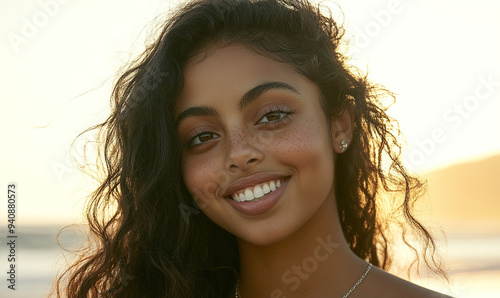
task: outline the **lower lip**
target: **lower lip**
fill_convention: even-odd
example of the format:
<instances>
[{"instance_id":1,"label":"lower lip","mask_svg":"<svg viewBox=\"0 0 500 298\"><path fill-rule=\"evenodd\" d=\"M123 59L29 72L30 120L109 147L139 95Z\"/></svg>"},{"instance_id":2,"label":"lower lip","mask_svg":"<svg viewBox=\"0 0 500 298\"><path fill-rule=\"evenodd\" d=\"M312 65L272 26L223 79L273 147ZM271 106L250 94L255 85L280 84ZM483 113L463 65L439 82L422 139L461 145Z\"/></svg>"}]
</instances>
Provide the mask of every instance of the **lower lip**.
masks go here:
<instances>
[{"instance_id":1,"label":"lower lip","mask_svg":"<svg viewBox=\"0 0 500 298\"><path fill-rule=\"evenodd\" d=\"M277 204L280 199L285 191L287 187L289 179L285 180L281 186L276 190L269 193L262 199L256 202L238 202L232 199L227 199L230 205L239 212L245 215L253 216L254 215L258 215L266 212L270 210L273 206Z\"/></svg>"}]
</instances>

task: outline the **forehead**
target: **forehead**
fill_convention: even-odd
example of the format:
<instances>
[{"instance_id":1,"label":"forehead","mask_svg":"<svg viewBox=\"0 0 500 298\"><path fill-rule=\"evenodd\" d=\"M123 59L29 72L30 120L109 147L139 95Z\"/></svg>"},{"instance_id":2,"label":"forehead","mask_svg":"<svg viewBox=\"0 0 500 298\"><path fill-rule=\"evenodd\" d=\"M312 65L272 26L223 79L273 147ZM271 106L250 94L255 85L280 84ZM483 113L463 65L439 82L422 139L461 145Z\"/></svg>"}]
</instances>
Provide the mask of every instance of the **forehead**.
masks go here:
<instances>
[{"instance_id":1,"label":"forehead","mask_svg":"<svg viewBox=\"0 0 500 298\"><path fill-rule=\"evenodd\" d=\"M196 105L202 105L213 99L232 99L237 100L246 92L256 86L263 83L273 81L285 82L297 89L309 88L312 83L304 76L300 74L289 64L276 61L271 58L258 53L246 46L237 44L204 51L187 63L184 72L184 86L180 96L176 103L176 114L188 107Z\"/></svg>"}]
</instances>

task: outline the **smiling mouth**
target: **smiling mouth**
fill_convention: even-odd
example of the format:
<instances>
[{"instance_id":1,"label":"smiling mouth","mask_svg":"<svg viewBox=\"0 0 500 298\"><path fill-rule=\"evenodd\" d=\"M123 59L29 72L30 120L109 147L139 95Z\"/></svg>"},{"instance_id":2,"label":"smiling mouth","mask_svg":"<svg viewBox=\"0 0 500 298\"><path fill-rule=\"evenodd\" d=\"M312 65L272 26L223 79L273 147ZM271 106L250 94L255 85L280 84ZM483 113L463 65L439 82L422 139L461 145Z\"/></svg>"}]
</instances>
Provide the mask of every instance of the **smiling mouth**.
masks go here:
<instances>
[{"instance_id":1,"label":"smiling mouth","mask_svg":"<svg viewBox=\"0 0 500 298\"><path fill-rule=\"evenodd\" d=\"M263 183L258 184L252 187L248 187L244 189L238 191L232 194L231 197L234 201L241 202L256 202L260 200L265 197L269 193L274 191L281 187L283 183L286 179L282 178L280 179L274 180Z\"/></svg>"}]
</instances>

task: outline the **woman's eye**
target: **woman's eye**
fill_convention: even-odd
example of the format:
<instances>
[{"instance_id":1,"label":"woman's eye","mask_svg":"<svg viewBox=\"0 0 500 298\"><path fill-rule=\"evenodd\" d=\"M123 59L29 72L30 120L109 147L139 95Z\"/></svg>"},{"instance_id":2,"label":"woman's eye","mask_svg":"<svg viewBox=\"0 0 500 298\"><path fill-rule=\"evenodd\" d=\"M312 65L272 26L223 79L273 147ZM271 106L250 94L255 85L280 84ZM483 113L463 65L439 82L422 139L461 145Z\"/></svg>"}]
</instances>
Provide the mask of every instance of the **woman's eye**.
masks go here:
<instances>
[{"instance_id":1,"label":"woman's eye","mask_svg":"<svg viewBox=\"0 0 500 298\"><path fill-rule=\"evenodd\" d=\"M189 145L194 146L199 145L218 138L218 137L216 134L208 132L204 132L197 135L190 140Z\"/></svg>"},{"instance_id":2,"label":"woman's eye","mask_svg":"<svg viewBox=\"0 0 500 298\"><path fill-rule=\"evenodd\" d=\"M266 114L262 117L258 123L271 123L276 122L281 120L290 114L292 114L290 112L278 111L273 111Z\"/></svg>"}]
</instances>

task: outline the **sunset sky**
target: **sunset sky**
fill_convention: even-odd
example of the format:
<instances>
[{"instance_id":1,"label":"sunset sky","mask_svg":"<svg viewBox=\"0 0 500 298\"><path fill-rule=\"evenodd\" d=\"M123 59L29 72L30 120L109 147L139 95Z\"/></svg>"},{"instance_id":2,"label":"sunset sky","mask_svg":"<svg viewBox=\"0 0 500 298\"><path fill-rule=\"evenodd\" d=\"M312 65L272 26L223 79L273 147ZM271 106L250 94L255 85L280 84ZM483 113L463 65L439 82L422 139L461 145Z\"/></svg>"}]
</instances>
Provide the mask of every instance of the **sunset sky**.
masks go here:
<instances>
[{"instance_id":1,"label":"sunset sky","mask_svg":"<svg viewBox=\"0 0 500 298\"><path fill-rule=\"evenodd\" d=\"M68 157L68 147L80 131L105 119L109 111L108 106L112 83L119 68L141 51L152 20L180 1L35 1L0 1L0 64L3 70L0 75L0 187L6 188L7 183L16 182L19 188L18 220L28 224L72 222L78 219L85 194L81 175L71 164ZM353 42L350 49L353 64L369 74L370 78L397 94L397 102L388 112L399 121L408 142L405 162L417 171L426 171L469 160L478 159L500 153L500 17L500 2L492 0L466 1L409 1L351 1L337 1L344 14L330 1L334 14L344 21ZM81 155L81 142L76 142L75 153L77 160Z\"/></svg>"}]
</instances>

